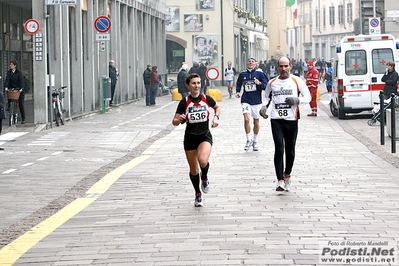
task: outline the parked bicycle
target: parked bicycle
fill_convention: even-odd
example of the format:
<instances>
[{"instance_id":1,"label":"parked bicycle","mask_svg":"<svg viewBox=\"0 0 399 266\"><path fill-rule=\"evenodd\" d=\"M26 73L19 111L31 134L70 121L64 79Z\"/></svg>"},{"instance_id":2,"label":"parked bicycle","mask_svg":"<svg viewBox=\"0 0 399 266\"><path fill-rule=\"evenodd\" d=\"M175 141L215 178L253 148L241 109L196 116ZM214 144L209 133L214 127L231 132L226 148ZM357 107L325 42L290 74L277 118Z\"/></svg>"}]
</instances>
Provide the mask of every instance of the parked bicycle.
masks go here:
<instances>
[{"instance_id":1,"label":"parked bicycle","mask_svg":"<svg viewBox=\"0 0 399 266\"><path fill-rule=\"evenodd\" d=\"M179 87L178 86L177 81L173 80L174 79L169 79L170 83L168 87L169 87L170 92L171 92L175 89Z\"/></svg>"},{"instance_id":2,"label":"parked bicycle","mask_svg":"<svg viewBox=\"0 0 399 266\"><path fill-rule=\"evenodd\" d=\"M65 96L65 92L64 89L67 89L67 86L62 86L62 87L55 89L54 90L52 93L52 103L54 118L55 121L57 126L64 125L64 114L66 111L67 110L63 109L62 100Z\"/></svg>"},{"instance_id":3,"label":"parked bicycle","mask_svg":"<svg viewBox=\"0 0 399 266\"><path fill-rule=\"evenodd\" d=\"M18 116L19 108L18 101L22 90L18 88L9 88L11 89L5 88L6 93L7 92L8 105L9 117L8 115L9 122L9 126L16 125L18 120Z\"/></svg>"}]
</instances>

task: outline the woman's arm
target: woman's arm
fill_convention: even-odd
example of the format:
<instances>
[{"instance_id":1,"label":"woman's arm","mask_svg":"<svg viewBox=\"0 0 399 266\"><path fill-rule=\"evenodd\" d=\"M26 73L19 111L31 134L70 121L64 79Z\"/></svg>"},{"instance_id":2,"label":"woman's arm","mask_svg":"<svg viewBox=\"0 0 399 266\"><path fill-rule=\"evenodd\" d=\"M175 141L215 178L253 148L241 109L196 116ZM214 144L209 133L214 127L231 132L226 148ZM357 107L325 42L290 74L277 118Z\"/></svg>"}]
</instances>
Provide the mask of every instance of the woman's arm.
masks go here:
<instances>
[{"instance_id":1,"label":"woman's arm","mask_svg":"<svg viewBox=\"0 0 399 266\"><path fill-rule=\"evenodd\" d=\"M215 115L214 116L212 120L212 122L211 127L213 128L218 126L219 125L220 109L220 108L216 103L213 107Z\"/></svg>"}]
</instances>

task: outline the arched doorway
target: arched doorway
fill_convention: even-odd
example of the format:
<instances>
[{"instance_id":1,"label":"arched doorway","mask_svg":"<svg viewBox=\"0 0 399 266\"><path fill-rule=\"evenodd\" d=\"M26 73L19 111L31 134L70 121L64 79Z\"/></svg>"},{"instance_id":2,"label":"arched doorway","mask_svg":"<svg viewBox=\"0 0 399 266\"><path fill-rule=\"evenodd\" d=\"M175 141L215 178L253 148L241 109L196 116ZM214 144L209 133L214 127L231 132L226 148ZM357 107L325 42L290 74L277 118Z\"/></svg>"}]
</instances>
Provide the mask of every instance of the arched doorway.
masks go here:
<instances>
[{"instance_id":1,"label":"arched doorway","mask_svg":"<svg viewBox=\"0 0 399 266\"><path fill-rule=\"evenodd\" d=\"M166 59L167 63L168 73L175 73L179 72L180 69L182 64L185 60L185 50L187 47L187 42L184 40L175 36L168 34L166 36Z\"/></svg>"}]
</instances>

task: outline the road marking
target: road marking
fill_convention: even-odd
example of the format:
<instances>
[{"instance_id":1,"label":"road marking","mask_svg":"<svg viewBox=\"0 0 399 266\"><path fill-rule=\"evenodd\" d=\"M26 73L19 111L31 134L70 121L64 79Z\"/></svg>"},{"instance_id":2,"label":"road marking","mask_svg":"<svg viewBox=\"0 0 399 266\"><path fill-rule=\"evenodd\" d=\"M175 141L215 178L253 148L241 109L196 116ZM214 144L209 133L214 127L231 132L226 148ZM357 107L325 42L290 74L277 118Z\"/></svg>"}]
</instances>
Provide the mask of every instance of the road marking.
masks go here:
<instances>
[{"instance_id":1,"label":"road marking","mask_svg":"<svg viewBox=\"0 0 399 266\"><path fill-rule=\"evenodd\" d=\"M43 161L48 159L50 157L42 157L38 159L36 160L38 161Z\"/></svg>"},{"instance_id":2,"label":"road marking","mask_svg":"<svg viewBox=\"0 0 399 266\"><path fill-rule=\"evenodd\" d=\"M22 164L21 167L24 167L29 166L35 164L33 163L24 163L26 164Z\"/></svg>"},{"instance_id":3,"label":"road marking","mask_svg":"<svg viewBox=\"0 0 399 266\"><path fill-rule=\"evenodd\" d=\"M170 139L181 133L184 129L184 127L177 127L166 136L156 141L139 156L133 159L127 163L113 170L104 176L90 188L88 189L84 198L78 198L53 215L37 225L24 234L5 246L0 251L0 266L10 266L15 263L18 259L38 243L54 231L87 207L103 194L124 174L149 158L165 143Z\"/></svg>"},{"instance_id":4,"label":"road marking","mask_svg":"<svg viewBox=\"0 0 399 266\"><path fill-rule=\"evenodd\" d=\"M0 135L0 141L4 141L5 139L5 141L14 139L24 135L28 133L29 132L9 132L11 133L7 133L3 135Z\"/></svg>"},{"instance_id":5,"label":"road marking","mask_svg":"<svg viewBox=\"0 0 399 266\"><path fill-rule=\"evenodd\" d=\"M3 174L8 174L13 172L17 170L18 169L10 169L5 171L4 170Z\"/></svg>"},{"instance_id":6,"label":"road marking","mask_svg":"<svg viewBox=\"0 0 399 266\"><path fill-rule=\"evenodd\" d=\"M3 135L0 135L0 146L4 145L6 143L11 140L15 139L28 133L29 132L9 132L11 133L7 133Z\"/></svg>"},{"instance_id":7,"label":"road marking","mask_svg":"<svg viewBox=\"0 0 399 266\"><path fill-rule=\"evenodd\" d=\"M51 145L60 139L71 133L69 132L52 132L48 134L28 144L28 145L47 146Z\"/></svg>"},{"instance_id":8,"label":"road marking","mask_svg":"<svg viewBox=\"0 0 399 266\"><path fill-rule=\"evenodd\" d=\"M11 265L15 263L19 258L40 241L44 238L50 234L63 224L88 206L97 199L95 198L78 198L62 209L47 219L43 221L34 227L29 231L18 238L11 243L4 247L0 251L0 265L5 266Z\"/></svg>"}]
</instances>

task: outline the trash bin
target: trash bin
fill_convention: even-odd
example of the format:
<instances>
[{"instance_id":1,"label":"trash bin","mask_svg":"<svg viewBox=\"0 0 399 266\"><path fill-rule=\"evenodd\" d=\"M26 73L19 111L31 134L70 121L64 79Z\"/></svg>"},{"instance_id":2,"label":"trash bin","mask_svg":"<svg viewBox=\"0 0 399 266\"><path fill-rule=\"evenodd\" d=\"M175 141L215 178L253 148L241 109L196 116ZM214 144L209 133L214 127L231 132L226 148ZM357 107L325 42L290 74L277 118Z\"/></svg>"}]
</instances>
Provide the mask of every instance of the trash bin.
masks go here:
<instances>
[{"instance_id":1,"label":"trash bin","mask_svg":"<svg viewBox=\"0 0 399 266\"><path fill-rule=\"evenodd\" d=\"M106 76L102 76L102 82L103 96L103 100L110 100L111 98L111 80L110 78Z\"/></svg>"}]
</instances>

